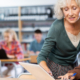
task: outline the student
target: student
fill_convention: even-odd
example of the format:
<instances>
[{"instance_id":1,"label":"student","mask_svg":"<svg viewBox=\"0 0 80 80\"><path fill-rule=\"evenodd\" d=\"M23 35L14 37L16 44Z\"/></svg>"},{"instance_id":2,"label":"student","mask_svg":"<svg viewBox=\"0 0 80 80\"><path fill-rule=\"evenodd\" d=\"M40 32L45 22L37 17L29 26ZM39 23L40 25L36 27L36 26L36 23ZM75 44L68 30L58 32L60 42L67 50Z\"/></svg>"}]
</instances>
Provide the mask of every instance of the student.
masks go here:
<instances>
[{"instance_id":1,"label":"student","mask_svg":"<svg viewBox=\"0 0 80 80\"><path fill-rule=\"evenodd\" d=\"M73 69L73 63L75 60L76 56L80 50L80 15L79 17L80 11L80 0L58 0L58 1L54 8L56 17L58 17L56 18L58 19L53 22L51 27L48 33L47 38L46 38L43 46L37 59L39 65L43 67L50 75L54 76L54 78L58 78L58 76L66 74L67 72L68 71Z\"/></svg>"},{"instance_id":2,"label":"student","mask_svg":"<svg viewBox=\"0 0 80 80\"><path fill-rule=\"evenodd\" d=\"M23 52L20 44L18 40L17 41L17 36L15 32L13 30L9 29L8 29L3 33L4 41L1 41L0 44L0 49L4 49L6 52L8 57L14 59L20 59L24 58ZM14 64L6 64L4 65L8 68L2 73L6 76L10 73L14 66L12 65Z\"/></svg>"},{"instance_id":3,"label":"student","mask_svg":"<svg viewBox=\"0 0 80 80\"><path fill-rule=\"evenodd\" d=\"M63 79L69 80L67 79L74 80L72 79L76 80L80 80L80 64L77 68L76 66L73 70L68 71L68 73L63 76L61 76L57 77L62 79L60 80L65 80ZM75 76L71 76L75 73L77 74Z\"/></svg>"},{"instance_id":4,"label":"student","mask_svg":"<svg viewBox=\"0 0 80 80\"><path fill-rule=\"evenodd\" d=\"M37 54L38 55L39 54L44 42L44 40L42 38L42 34L41 30L37 29L38 30L35 30L34 34L35 40L32 42L31 42L29 50L29 54Z\"/></svg>"}]
</instances>

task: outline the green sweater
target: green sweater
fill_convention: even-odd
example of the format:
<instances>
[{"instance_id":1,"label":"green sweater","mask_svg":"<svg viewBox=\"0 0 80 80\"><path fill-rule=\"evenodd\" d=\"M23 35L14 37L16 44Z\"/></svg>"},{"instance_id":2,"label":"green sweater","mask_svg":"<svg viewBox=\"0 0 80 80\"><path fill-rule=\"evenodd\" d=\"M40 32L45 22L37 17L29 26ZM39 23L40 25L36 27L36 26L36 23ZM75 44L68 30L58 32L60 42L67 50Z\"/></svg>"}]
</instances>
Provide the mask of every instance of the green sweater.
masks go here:
<instances>
[{"instance_id":1,"label":"green sweater","mask_svg":"<svg viewBox=\"0 0 80 80\"><path fill-rule=\"evenodd\" d=\"M72 65L74 61L76 58L77 53L80 51L80 41L79 43L77 47L77 48L73 45L68 36L65 29L64 24L64 19L60 20L55 20L52 25L48 33L47 38L46 38L43 46L40 53L37 58L37 62L40 63L42 61L46 61L47 59L48 58L54 62L61 65L65 66L70 65Z\"/></svg>"}]
</instances>

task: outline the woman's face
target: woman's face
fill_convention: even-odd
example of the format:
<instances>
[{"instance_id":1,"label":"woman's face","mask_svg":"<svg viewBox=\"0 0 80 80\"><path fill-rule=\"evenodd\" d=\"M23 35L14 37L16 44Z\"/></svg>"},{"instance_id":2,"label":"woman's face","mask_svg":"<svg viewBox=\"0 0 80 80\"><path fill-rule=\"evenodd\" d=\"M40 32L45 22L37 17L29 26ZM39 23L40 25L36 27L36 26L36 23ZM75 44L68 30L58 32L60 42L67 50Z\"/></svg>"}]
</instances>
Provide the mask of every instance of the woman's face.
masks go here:
<instances>
[{"instance_id":1,"label":"woman's face","mask_svg":"<svg viewBox=\"0 0 80 80\"><path fill-rule=\"evenodd\" d=\"M69 2L67 2L67 6L62 9L63 10L64 18L70 23L74 23L78 21L79 19L80 8L75 1L76 0L71 0L70 4Z\"/></svg>"},{"instance_id":2,"label":"woman's face","mask_svg":"<svg viewBox=\"0 0 80 80\"><path fill-rule=\"evenodd\" d=\"M12 41L13 39L12 35L9 33L4 33L4 40L8 43Z\"/></svg>"}]
</instances>

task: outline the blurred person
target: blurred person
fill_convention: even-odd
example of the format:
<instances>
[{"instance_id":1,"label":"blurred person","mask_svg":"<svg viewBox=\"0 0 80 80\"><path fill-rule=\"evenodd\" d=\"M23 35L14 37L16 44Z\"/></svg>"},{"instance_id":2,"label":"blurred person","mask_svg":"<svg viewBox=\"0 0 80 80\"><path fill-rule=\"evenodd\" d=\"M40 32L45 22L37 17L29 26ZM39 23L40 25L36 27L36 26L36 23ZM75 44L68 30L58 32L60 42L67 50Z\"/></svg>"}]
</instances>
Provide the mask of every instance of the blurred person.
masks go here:
<instances>
[{"instance_id":1,"label":"blurred person","mask_svg":"<svg viewBox=\"0 0 80 80\"><path fill-rule=\"evenodd\" d=\"M64 75L68 72L68 71L73 69L74 68L73 65L76 57L80 50L80 14L79 16L80 12L80 0L58 0L58 1L55 6L54 9L55 14L57 18L52 24L52 25L48 33L47 38L46 38L43 46L39 55L38 56L37 60L39 65L43 67L46 71L47 72L52 76L54 76L55 79L59 77L57 76Z\"/></svg>"},{"instance_id":2,"label":"blurred person","mask_svg":"<svg viewBox=\"0 0 80 80\"><path fill-rule=\"evenodd\" d=\"M23 59L24 58L23 52L21 46L18 40L17 40L17 36L16 34L15 31L11 30L11 29L8 29L3 33L4 40L0 42L0 49L4 49L6 51L7 56L12 59ZM13 64L5 63L5 66L4 67L2 67L3 75L7 76L8 74L11 74L11 76L13 76L13 72L11 72L13 70L14 67ZM16 64L18 64L17 61ZM19 71L17 71L18 73ZM21 70L20 70L21 71ZM11 73L12 73L12 74Z\"/></svg>"},{"instance_id":3,"label":"blurred person","mask_svg":"<svg viewBox=\"0 0 80 80\"><path fill-rule=\"evenodd\" d=\"M44 42L44 40L42 38L42 31L38 29L34 31L34 35L35 39L33 42L31 42L29 50L29 54L37 54L38 55L39 54Z\"/></svg>"}]
</instances>

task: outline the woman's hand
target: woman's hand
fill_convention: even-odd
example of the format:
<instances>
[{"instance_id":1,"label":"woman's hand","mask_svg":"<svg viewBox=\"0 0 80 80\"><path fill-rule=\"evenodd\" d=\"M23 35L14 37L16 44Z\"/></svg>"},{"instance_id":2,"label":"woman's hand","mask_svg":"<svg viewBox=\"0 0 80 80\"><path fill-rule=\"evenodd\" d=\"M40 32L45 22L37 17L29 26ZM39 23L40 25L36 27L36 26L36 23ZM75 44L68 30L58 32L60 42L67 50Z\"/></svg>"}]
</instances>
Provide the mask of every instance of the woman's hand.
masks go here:
<instances>
[{"instance_id":1,"label":"woman's hand","mask_svg":"<svg viewBox=\"0 0 80 80\"><path fill-rule=\"evenodd\" d=\"M50 75L52 76L52 73L50 69L48 69L50 68L46 69L46 72Z\"/></svg>"},{"instance_id":2,"label":"woman's hand","mask_svg":"<svg viewBox=\"0 0 80 80\"><path fill-rule=\"evenodd\" d=\"M40 64L40 65L46 72L52 76L52 72L51 71L48 67L45 61L41 61Z\"/></svg>"},{"instance_id":3,"label":"woman's hand","mask_svg":"<svg viewBox=\"0 0 80 80\"><path fill-rule=\"evenodd\" d=\"M71 75L75 74L73 73L68 73L63 76L61 76L57 77L62 79L60 80L68 80L68 79L72 80L76 77Z\"/></svg>"},{"instance_id":4,"label":"woman's hand","mask_svg":"<svg viewBox=\"0 0 80 80\"><path fill-rule=\"evenodd\" d=\"M16 59L17 58L13 55L7 55L7 57L12 59Z\"/></svg>"}]
</instances>

